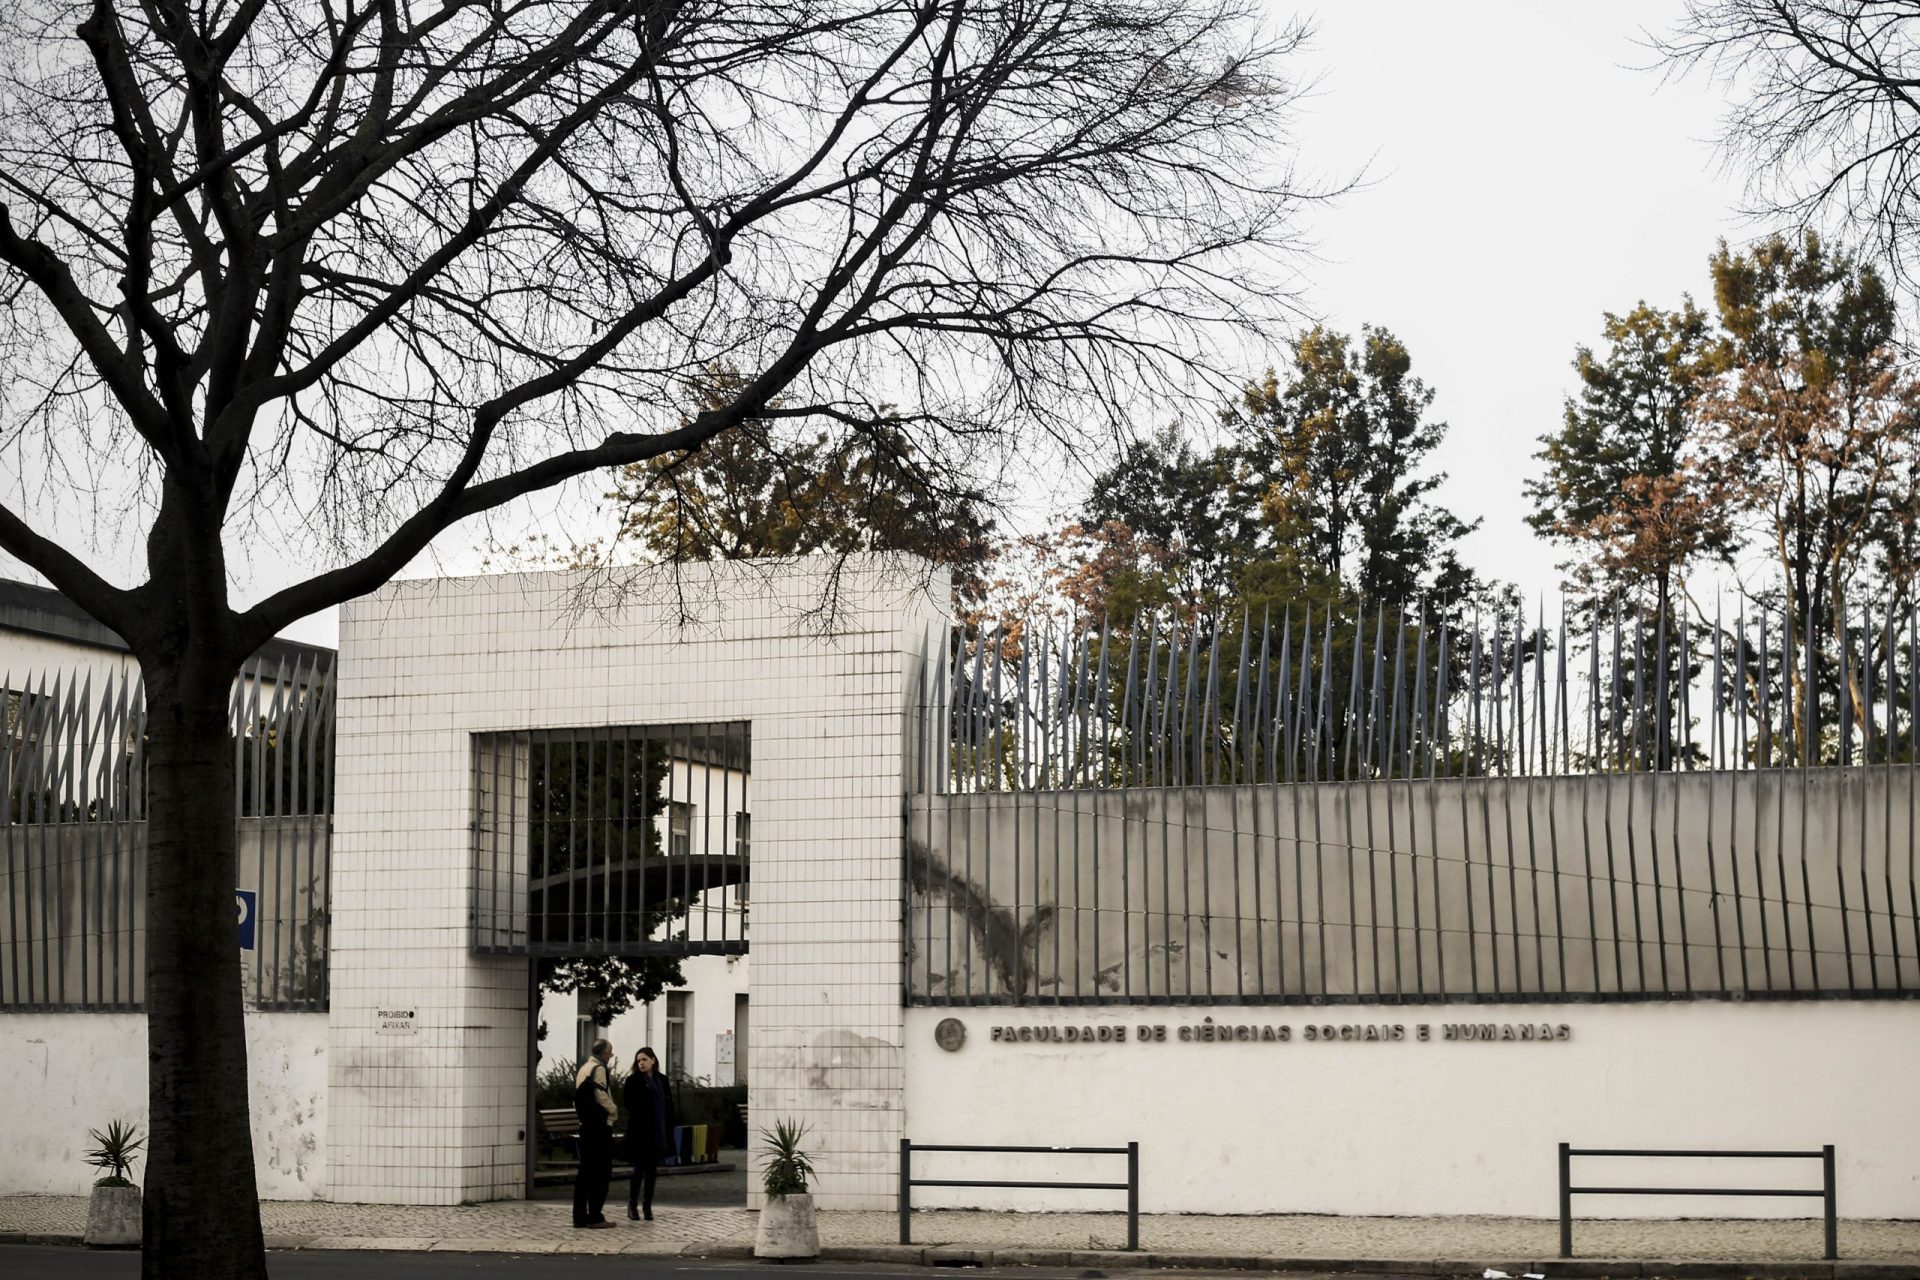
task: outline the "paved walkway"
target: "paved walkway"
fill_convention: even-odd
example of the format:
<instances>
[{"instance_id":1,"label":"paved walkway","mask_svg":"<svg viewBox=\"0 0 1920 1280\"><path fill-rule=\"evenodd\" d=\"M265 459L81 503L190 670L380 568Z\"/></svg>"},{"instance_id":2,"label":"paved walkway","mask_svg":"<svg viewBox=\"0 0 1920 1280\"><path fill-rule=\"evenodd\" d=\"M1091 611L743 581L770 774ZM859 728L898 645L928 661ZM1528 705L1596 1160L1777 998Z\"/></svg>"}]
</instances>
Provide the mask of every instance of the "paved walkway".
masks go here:
<instances>
[{"instance_id":1,"label":"paved walkway","mask_svg":"<svg viewBox=\"0 0 1920 1280\"><path fill-rule=\"evenodd\" d=\"M266 1201L260 1208L270 1244L287 1248L381 1248L483 1251L684 1254L737 1253L751 1243L756 1216L741 1208L664 1208L652 1224L619 1220L615 1231L572 1230L567 1204L509 1201L457 1207L426 1207ZM1366 1218L1315 1216L1145 1216L1139 1226L1143 1251L1238 1258L1441 1260L1519 1263L1552 1260L1557 1251L1557 1224L1548 1220L1504 1218ZM1820 1257L1818 1221L1610 1221L1577 1222L1576 1245L1583 1258L1805 1262ZM1030 1214L937 1211L914 1214L915 1245L999 1252L1014 1250L1082 1251L1119 1249L1124 1243L1125 1219L1114 1214ZM0 1242L10 1235L48 1238L77 1237L84 1229L87 1201L82 1197L0 1196ZM1920 1275L1920 1221L1842 1221L1839 1240L1843 1260L1908 1263ZM841 1212L821 1214L822 1246L846 1248L893 1245L898 1221L890 1212Z\"/></svg>"}]
</instances>

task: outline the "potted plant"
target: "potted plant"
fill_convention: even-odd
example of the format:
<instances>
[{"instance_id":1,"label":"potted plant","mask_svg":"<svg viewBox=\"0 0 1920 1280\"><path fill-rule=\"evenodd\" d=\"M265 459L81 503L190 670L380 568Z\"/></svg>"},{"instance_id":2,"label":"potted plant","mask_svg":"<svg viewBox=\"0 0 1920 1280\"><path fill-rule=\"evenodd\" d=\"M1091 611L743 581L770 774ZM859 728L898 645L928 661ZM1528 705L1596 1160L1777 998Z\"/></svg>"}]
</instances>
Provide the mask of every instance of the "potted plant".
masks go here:
<instances>
[{"instance_id":1,"label":"potted plant","mask_svg":"<svg viewBox=\"0 0 1920 1280\"><path fill-rule=\"evenodd\" d=\"M110 1122L105 1130L89 1130L89 1136L96 1146L85 1154L86 1163L106 1173L95 1183L90 1199L85 1244L96 1247L138 1247L142 1239L142 1213L141 1190L129 1177L134 1157L144 1143L135 1126L117 1119Z\"/></svg>"},{"instance_id":2,"label":"potted plant","mask_svg":"<svg viewBox=\"0 0 1920 1280\"><path fill-rule=\"evenodd\" d=\"M755 1258L792 1260L817 1258L820 1249L814 1203L808 1187L815 1170L800 1145L808 1128L793 1120L781 1120L770 1130L761 1130L761 1151L766 1161L762 1176L765 1201L759 1215L754 1248Z\"/></svg>"}]
</instances>

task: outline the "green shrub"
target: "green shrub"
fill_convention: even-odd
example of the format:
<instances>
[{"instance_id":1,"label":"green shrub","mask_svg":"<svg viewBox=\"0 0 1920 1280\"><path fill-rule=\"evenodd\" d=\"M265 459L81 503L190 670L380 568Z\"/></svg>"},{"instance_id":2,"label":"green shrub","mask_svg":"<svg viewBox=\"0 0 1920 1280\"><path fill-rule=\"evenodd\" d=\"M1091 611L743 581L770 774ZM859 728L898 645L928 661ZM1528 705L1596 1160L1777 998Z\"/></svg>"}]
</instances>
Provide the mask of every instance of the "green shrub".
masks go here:
<instances>
[{"instance_id":1,"label":"green shrub","mask_svg":"<svg viewBox=\"0 0 1920 1280\"><path fill-rule=\"evenodd\" d=\"M537 1073L535 1085L536 1107L542 1109L571 1108L574 1101L576 1064L570 1059L556 1059Z\"/></svg>"},{"instance_id":2,"label":"green shrub","mask_svg":"<svg viewBox=\"0 0 1920 1280\"><path fill-rule=\"evenodd\" d=\"M747 1088L743 1085L715 1086L684 1079L675 1084L674 1101L678 1123L685 1125L713 1125L725 1127L734 1122L740 1108L747 1105Z\"/></svg>"},{"instance_id":3,"label":"green shrub","mask_svg":"<svg viewBox=\"0 0 1920 1280\"><path fill-rule=\"evenodd\" d=\"M762 1152L768 1158L763 1173L763 1188L767 1197L776 1199L791 1195L805 1194L815 1170L799 1145L808 1131L807 1126L791 1120L781 1120L770 1130L761 1130Z\"/></svg>"},{"instance_id":4,"label":"green shrub","mask_svg":"<svg viewBox=\"0 0 1920 1280\"><path fill-rule=\"evenodd\" d=\"M126 1187L134 1185L129 1178L136 1153L144 1144L136 1126L117 1119L110 1122L105 1130L89 1130L89 1136L97 1146L84 1154L85 1163L104 1171L106 1175L97 1180L95 1186Z\"/></svg>"}]
</instances>

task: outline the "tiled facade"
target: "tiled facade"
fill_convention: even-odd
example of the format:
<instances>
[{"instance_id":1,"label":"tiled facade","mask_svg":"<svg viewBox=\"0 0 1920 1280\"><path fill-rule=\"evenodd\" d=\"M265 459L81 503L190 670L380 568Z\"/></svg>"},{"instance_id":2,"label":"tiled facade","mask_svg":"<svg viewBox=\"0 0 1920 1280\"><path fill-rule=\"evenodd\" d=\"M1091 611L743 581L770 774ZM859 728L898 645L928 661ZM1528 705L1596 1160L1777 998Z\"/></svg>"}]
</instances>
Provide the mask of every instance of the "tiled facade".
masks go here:
<instances>
[{"instance_id":1,"label":"tiled facade","mask_svg":"<svg viewBox=\"0 0 1920 1280\"><path fill-rule=\"evenodd\" d=\"M473 863L473 735L504 730L738 720L752 724L754 1026L750 1103L756 1127L790 1116L809 1125L824 1207L891 1208L903 1101L901 962L902 813L908 708L928 646L944 625L945 585L920 567L874 560L827 564L693 566L631 585L618 607L583 610L581 576L538 574L396 583L346 608L342 618L329 1045L328 1195L332 1200L432 1204L515 1196L523 1192L529 963L471 951L467 913ZM412 1011L411 1034L380 1030L380 1010Z\"/></svg>"}]
</instances>

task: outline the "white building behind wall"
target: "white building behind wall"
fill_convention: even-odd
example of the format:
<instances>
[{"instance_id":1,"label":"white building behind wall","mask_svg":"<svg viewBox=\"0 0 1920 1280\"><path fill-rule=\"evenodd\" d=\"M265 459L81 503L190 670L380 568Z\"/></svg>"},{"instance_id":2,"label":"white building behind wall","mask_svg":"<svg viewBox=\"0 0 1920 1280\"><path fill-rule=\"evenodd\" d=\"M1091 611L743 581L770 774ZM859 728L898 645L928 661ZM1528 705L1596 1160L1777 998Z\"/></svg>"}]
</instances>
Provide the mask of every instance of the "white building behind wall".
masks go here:
<instances>
[{"instance_id":1,"label":"white building behind wall","mask_svg":"<svg viewBox=\"0 0 1920 1280\"><path fill-rule=\"evenodd\" d=\"M609 1026L593 1022L590 997L574 993L543 993L539 1016L548 1033L540 1042L539 1070L544 1072L561 1060L578 1063L581 1051L598 1038L607 1038L616 1048L616 1067L624 1073L640 1047L653 1047L666 1070L712 1085L746 1084L751 1039L750 1006L750 956L695 956L681 960L683 982L657 999L616 1016Z\"/></svg>"}]
</instances>

